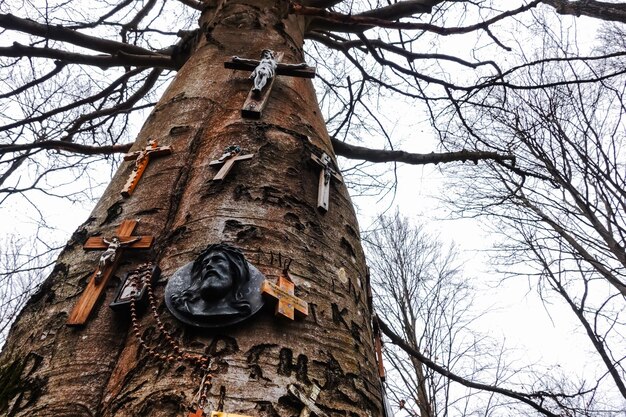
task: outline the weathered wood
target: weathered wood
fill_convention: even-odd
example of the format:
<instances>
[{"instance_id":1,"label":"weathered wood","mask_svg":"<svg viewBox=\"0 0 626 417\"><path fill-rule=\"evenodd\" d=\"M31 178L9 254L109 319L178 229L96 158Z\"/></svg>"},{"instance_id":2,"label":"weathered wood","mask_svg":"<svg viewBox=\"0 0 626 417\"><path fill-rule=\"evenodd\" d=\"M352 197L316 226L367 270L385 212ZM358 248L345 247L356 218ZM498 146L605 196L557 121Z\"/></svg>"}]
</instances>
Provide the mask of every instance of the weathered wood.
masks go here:
<instances>
[{"instance_id":1,"label":"weathered wood","mask_svg":"<svg viewBox=\"0 0 626 417\"><path fill-rule=\"evenodd\" d=\"M301 316L308 316L308 303L295 296L295 284L288 279L285 275L282 275L278 278L277 285L267 280L264 281L261 290L263 294L266 294L277 300L275 314L294 320L295 318L294 312L297 312Z\"/></svg>"},{"instance_id":2,"label":"weathered wood","mask_svg":"<svg viewBox=\"0 0 626 417\"><path fill-rule=\"evenodd\" d=\"M224 179L228 174L233 167L235 163L243 160L247 160L252 158L255 154L249 154L241 155L233 154L233 155L223 160L214 160L209 163L210 166L222 166L218 173L213 177L212 181L220 181Z\"/></svg>"},{"instance_id":3,"label":"weathered wood","mask_svg":"<svg viewBox=\"0 0 626 417\"><path fill-rule=\"evenodd\" d=\"M385 380L386 376L383 362L382 345L380 330L376 328L374 332L374 339L376 356L379 376L383 382Z\"/></svg>"},{"instance_id":4,"label":"weathered wood","mask_svg":"<svg viewBox=\"0 0 626 417\"><path fill-rule=\"evenodd\" d=\"M293 68L279 62L276 71L277 75L291 76L305 78L315 78L316 74L316 68L310 66L298 68ZM249 62L239 62L232 60L224 62L224 67L228 69L249 71L253 71L257 65Z\"/></svg>"},{"instance_id":5,"label":"weathered wood","mask_svg":"<svg viewBox=\"0 0 626 417\"><path fill-rule=\"evenodd\" d=\"M317 393L315 393L315 388L314 388L311 397L307 396L303 393L294 385L290 384L288 388L289 393L290 393L303 403L305 407L302 411L300 415L302 417L306 417L312 412L318 417L330 417L318 407L315 402L319 393L319 388L315 385L313 386L317 388ZM303 416L302 412L305 412L304 416Z\"/></svg>"},{"instance_id":6,"label":"weathered wood","mask_svg":"<svg viewBox=\"0 0 626 417\"><path fill-rule=\"evenodd\" d=\"M311 160L316 164L322 168L319 174L318 189L317 208L325 213L328 211L329 206L330 184L332 178L341 183L343 178L331 167L332 161L326 153L323 153L321 157L311 153Z\"/></svg>"},{"instance_id":7,"label":"weathered wood","mask_svg":"<svg viewBox=\"0 0 626 417\"><path fill-rule=\"evenodd\" d=\"M276 76L270 78L262 91L256 93L253 88L249 92L242 108L241 113L242 117L253 119L260 119L263 111L266 106L269 99ZM275 75L282 75L296 77L311 78L315 78L315 68L307 66L306 64L287 64L281 63L284 56L284 52L278 52L274 59L277 63ZM224 67L229 69L240 70L254 71L260 61L249 59L244 59L232 56L231 61L224 62Z\"/></svg>"},{"instance_id":8,"label":"weathered wood","mask_svg":"<svg viewBox=\"0 0 626 417\"><path fill-rule=\"evenodd\" d=\"M124 220L116 230L115 237L119 238L121 242L128 241L132 238L139 238L137 241L121 247L113 262L107 265L105 269L101 271L100 280L96 279L98 275L99 267L94 272L91 276L87 285L69 316L66 324L69 326L81 326L85 324L106 286L110 278L120 262L123 253L125 249L146 249L151 247L153 240L153 236L131 236L137 224L137 220ZM83 247L86 250L106 249L108 246L102 237L90 237Z\"/></svg>"},{"instance_id":9,"label":"weathered wood","mask_svg":"<svg viewBox=\"0 0 626 417\"><path fill-rule=\"evenodd\" d=\"M207 394L210 405L219 405L221 385L226 388L224 410L257 416L298 416L302 409L295 398L286 402L288 384L312 380L325 387L315 402L323 410L332 415L382 417L380 386L367 308L351 296L350 288L367 270L357 234L358 226L346 187L332 180L333 210L321 217L313 195L318 172L308 165L308 148L332 150L311 82L298 80L271 97L262 123L241 120L240 111L245 96L223 63L233 55L266 49L285 50L288 61L301 62L303 20L299 17L280 14L285 4L267 0L217 2L217 7L206 7L200 18L200 27L207 28L186 64L177 72L136 138L143 149L149 138L158 138L174 148L176 157L167 159L167 170L158 165L146 169L159 168L158 186L136 190L142 197L122 200L119 194L131 169L124 163L92 213L87 228L107 227L107 237L111 220L142 217L141 234L159 236L158 261L164 276L154 287L159 312L168 331L185 352L195 354L210 353L213 385ZM27 407L15 415L90 417L187 416L197 395L200 370L186 363L164 362L141 346L125 320L113 320L109 309L101 308L80 332L58 329L59 311L70 311L78 298L75 291L84 279L83 266L95 261L77 244L65 247L42 295L33 299L16 320L0 361L9 364L14 356L37 352L45 359L24 383L34 378L44 384L37 395L26 392ZM278 321L271 312L256 315L251 322L218 332L190 331L171 317L162 304L163 281L195 257L212 241L235 244L269 276L277 270L270 260L270 252L293 260L290 271L298 286L305 289L310 314L304 322ZM244 181L222 181L219 187L207 187L206 182L219 168L207 176L207 164L229 144L235 141L255 153L255 158L234 170L254 165L258 169ZM150 313L138 321L146 343L165 356L172 352ZM189 130L168 134L178 126L189 126ZM333 316L333 305L338 304L340 317ZM308 395L311 385L300 388Z\"/></svg>"},{"instance_id":10,"label":"weathered wood","mask_svg":"<svg viewBox=\"0 0 626 417\"><path fill-rule=\"evenodd\" d=\"M132 194L149 163L152 157L153 158L172 154L172 150L170 146L159 147L156 140L151 140L148 144L145 149L124 155L124 161L134 160L136 161L135 166L121 193L122 197L128 197Z\"/></svg>"},{"instance_id":11,"label":"weathered wood","mask_svg":"<svg viewBox=\"0 0 626 417\"><path fill-rule=\"evenodd\" d=\"M314 383L308 398L311 402L315 404L316 401L318 396L321 391L321 389L318 385ZM309 417L311 413L311 409L306 403L304 407L301 411L299 417Z\"/></svg>"}]
</instances>

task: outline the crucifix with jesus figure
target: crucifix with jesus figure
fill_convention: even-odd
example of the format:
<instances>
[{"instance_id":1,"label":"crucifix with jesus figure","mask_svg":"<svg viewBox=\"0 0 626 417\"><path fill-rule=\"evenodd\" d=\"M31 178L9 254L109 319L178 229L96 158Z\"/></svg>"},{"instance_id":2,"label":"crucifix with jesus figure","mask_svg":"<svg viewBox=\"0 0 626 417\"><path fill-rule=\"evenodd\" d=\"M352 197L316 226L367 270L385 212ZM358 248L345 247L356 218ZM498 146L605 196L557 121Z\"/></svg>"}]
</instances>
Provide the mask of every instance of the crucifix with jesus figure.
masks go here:
<instances>
[{"instance_id":1,"label":"crucifix with jesus figure","mask_svg":"<svg viewBox=\"0 0 626 417\"><path fill-rule=\"evenodd\" d=\"M273 51L267 49L262 51L261 57L261 61L237 57L232 57L231 61L226 61L223 66L228 69L251 71L251 77L254 81L254 85L247 97L241 112L242 117L256 119L260 119L262 112L266 105L275 79L275 75L281 75L304 78L314 78L316 71L314 67L309 67L306 63L294 64L287 64L280 62L285 54L280 52L275 55Z\"/></svg>"},{"instance_id":2,"label":"crucifix with jesus figure","mask_svg":"<svg viewBox=\"0 0 626 417\"><path fill-rule=\"evenodd\" d=\"M212 181L219 181L223 180L233 167L235 163L244 160L251 159L255 154L246 154L242 155L243 151L241 147L237 145L231 145L225 149L222 155L219 159L211 161L208 165L213 167L217 166L221 166L221 167L217 174L213 177Z\"/></svg>"},{"instance_id":3,"label":"crucifix with jesus figure","mask_svg":"<svg viewBox=\"0 0 626 417\"><path fill-rule=\"evenodd\" d=\"M319 175L318 188L318 194L317 205L318 209L325 213L328 212L330 191L330 183L332 178L341 183L342 179L338 172L334 168L332 161L329 155L324 152L319 158L316 154L311 154L311 161L321 168Z\"/></svg>"},{"instance_id":4,"label":"crucifix with jesus figure","mask_svg":"<svg viewBox=\"0 0 626 417\"><path fill-rule=\"evenodd\" d=\"M115 235L109 239L98 236L89 238L83 246L84 250L104 250L99 260L98 266L91 276L91 278L77 303L74 307L68 318L67 325L72 326L81 326L85 324L95 305L102 294L110 278L116 269L122 256L122 252L126 250L147 249L151 247L153 240L153 236L133 236L132 234L138 222L137 220L124 220L117 229Z\"/></svg>"},{"instance_id":5,"label":"crucifix with jesus figure","mask_svg":"<svg viewBox=\"0 0 626 417\"><path fill-rule=\"evenodd\" d=\"M123 157L125 161L134 160L135 164L133 170L122 191L121 190L121 195L126 198L130 196L136 187L138 182L149 163L152 157L153 158L172 154L172 148L168 146L159 147L156 140L150 140L145 148L139 151L127 154Z\"/></svg>"}]
</instances>

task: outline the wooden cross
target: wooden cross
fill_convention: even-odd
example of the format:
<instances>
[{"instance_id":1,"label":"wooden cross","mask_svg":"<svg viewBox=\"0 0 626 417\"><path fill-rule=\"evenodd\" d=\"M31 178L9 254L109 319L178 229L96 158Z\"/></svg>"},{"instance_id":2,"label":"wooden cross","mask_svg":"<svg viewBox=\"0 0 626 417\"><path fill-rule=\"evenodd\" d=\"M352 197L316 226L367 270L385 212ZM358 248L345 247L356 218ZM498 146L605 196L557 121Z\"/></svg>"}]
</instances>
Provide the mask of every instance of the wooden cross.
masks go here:
<instances>
[{"instance_id":1,"label":"wooden cross","mask_svg":"<svg viewBox=\"0 0 626 417\"><path fill-rule=\"evenodd\" d=\"M311 153L311 160L322 168L319 175L317 208L324 212L328 212L330 187L331 178L333 178L340 183L342 182L342 178L333 167L331 158L324 152L321 157Z\"/></svg>"},{"instance_id":2,"label":"wooden cross","mask_svg":"<svg viewBox=\"0 0 626 417\"><path fill-rule=\"evenodd\" d=\"M290 384L288 387L288 391L297 398L303 403L305 407L301 411L299 417L309 417L311 412L315 413L317 417L328 417L328 415L319 408L316 404L316 400L320 392L320 387L314 384L310 395L308 397L303 393L294 385Z\"/></svg>"},{"instance_id":3,"label":"wooden cross","mask_svg":"<svg viewBox=\"0 0 626 417\"><path fill-rule=\"evenodd\" d=\"M145 149L124 155L124 161L135 160L135 166L121 193L122 196L126 198L130 196L134 190L138 182L149 163L150 159L153 157L157 157L171 154L172 150L170 146L159 147L156 140L150 140Z\"/></svg>"},{"instance_id":4,"label":"wooden cross","mask_svg":"<svg viewBox=\"0 0 626 417\"><path fill-rule=\"evenodd\" d=\"M219 159L211 161L209 164L211 166L222 166L221 168L212 180L213 181L220 181L224 179L229 172L233 167L236 162L244 160L250 159L255 155L253 154L239 155L242 151L240 147L236 145L232 145L226 149L223 155Z\"/></svg>"},{"instance_id":5,"label":"wooden cross","mask_svg":"<svg viewBox=\"0 0 626 417\"><path fill-rule=\"evenodd\" d=\"M381 334L377 319L378 318L374 317L374 323L373 327L375 348L376 357L379 376L382 381L384 381L386 377L383 361L382 346Z\"/></svg>"},{"instance_id":6,"label":"wooden cross","mask_svg":"<svg viewBox=\"0 0 626 417\"><path fill-rule=\"evenodd\" d=\"M264 281L261 288L261 292L270 296L278 300L275 313L277 315L281 315L294 321L294 311L298 313L301 316L308 316L308 303L295 296L295 284L288 278L286 273L284 271L278 279L277 284L272 283L268 280Z\"/></svg>"},{"instance_id":7,"label":"wooden cross","mask_svg":"<svg viewBox=\"0 0 626 417\"><path fill-rule=\"evenodd\" d=\"M241 111L242 117L246 118L259 119L263 110L266 105L274 82L275 76L267 80L266 86L259 92L253 88L248 95ZM316 71L314 67L308 67L305 63L299 64L288 64L280 63L285 53L279 52L274 59L276 64L275 75L281 75L305 78L314 78ZM231 61L226 61L223 66L228 69L254 71L261 62L261 61L236 57L232 57Z\"/></svg>"},{"instance_id":8,"label":"wooden cross","mask_svg":"<svg viewBox=\"0 0 626 417\"><path fill-rule=\"evenodd\" d=\"M93 273L86 287L77 303L74 307L67 321L67 325L72 326L81 326L85 324L96 303L106 287L108 281L117 267L122 257L122 252L126 249L146 249L151 247L153 240L153 236L133 236L132 234L137 224L137 220L124 220L117 229L114 238L119 239L119 245L111 262L105 263L104 267L99 266ZM82 247L86 250L100 250L105 249L109 250L111 246L104 237L90 237Z\"/></svg>"}]
</instances>

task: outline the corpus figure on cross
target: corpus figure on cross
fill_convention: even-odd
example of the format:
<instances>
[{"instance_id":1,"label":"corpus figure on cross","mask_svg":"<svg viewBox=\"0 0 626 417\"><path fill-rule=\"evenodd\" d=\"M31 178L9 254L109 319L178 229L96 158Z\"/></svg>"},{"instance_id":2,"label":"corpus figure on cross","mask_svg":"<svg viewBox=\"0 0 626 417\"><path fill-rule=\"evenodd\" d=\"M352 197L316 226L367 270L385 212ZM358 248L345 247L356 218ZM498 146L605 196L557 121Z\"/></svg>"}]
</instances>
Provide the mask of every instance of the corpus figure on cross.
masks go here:
<instances>
[{"instance_id":1,"label":"corpus figure on cross","mask_svg":"<svg viewBox=\"0 0 626 417\"><path fill-rule=\"evenodd\" d=\"M261 52L261 60L260 62L251 74L250 78L254 79L254 85L253 92L258 95L267 83L267 81L275 76L275 71L277 67L277 63L275 59L273 51L266 49Z\"/></svg>"},{"instance_id":2,"label":"corpus figure on cross","mask_svg":"<svg viewBox=\"0 0 626 417\"><path fill-rule=\"evenodd\" d=\"M127 241L122 242L118 237L114 236L110 241L105 238L102 239L103 242L108 245L107 249L102 253L99 259L99 265L98 270L95 276L96 283L99 283L102 277L103 271L105 270L106 266L113 263L118 252L122 247L131 244L140 240L142 238L138 237Z\"/></svg>"}]
</instances>

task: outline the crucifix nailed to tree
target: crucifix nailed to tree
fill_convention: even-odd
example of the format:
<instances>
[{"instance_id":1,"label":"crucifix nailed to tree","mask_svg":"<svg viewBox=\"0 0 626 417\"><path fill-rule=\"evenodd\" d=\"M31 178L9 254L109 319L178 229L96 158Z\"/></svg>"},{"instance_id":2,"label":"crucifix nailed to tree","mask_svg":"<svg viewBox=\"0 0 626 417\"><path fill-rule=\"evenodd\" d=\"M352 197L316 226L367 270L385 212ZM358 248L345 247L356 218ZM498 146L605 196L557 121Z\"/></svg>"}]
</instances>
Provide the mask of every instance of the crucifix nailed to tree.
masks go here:
<instances>
[{"instance_id":1,"label":"crucifix nailed to tree","mask_svg":"<svg viewBox=\"0 0 626 417\"><path fill-rule=\"evenodd\" d=\"M103 250L101 266L84 256L80 245L66 251L58 261L68 266L69 277L54 284L56 296L67 300L48 312L37 313L44 327L55 314L69 314L88 297L90 308L80 308L79 328L63 326L55 336L68 344L61 357L49 359L37 372L46 375L46 395L12 407L40 415L83 409L103 415L241 415L252 416L300 414L301 410L343 410L350 414L382 416L381 389L368 316L356 312L366 310L365 267L358 237L346 231L358 229L349 196L343 184L328 177L331 161L320 169L309 162L311 155L334 154L310 79L316 71L305 64L284 64L280 61L303 63L301 18L284 12L283 1L263 1L253 6L237 1L206 9L201 18L215 43L202 36L144 125L128 158L136 164L131 177L119 170L83 230L99 236L86 241L85 248ZM115 295L117 283L145 262L131 255L130 249L151 246L150 256L161 272L148 291L155 303L144 315L105 308ZM127 232L113 232L129 217L141 219L141 235L155 237L151 245ZM56 375L80 372L85 366L102 380L79 381ZM331 313L336 302L349 313L343 318L350 326L334 323ZM242 118L241 107L246 100L254 103L256 121ZM79 275L103 268L99 284L93 276L82 290ZM319 187L332 208L326 213L317 210ZM284 315L300 314L300 320L283 320L274 315L274 303ZM139 179L151 155L168 155L147 166L150 174ZM331 383L325 376L331 371L344 375ZM358 287L359 298L341 296ZM252 71L256 80L230 68ZM263 55L263 60L231 59ZM235 27L228 23L232 18L242 19ZM183 373L175 371L181 364L189 367ZM275 286L274 279L281 277L282 287ZM344 236L344 245L339 247L337 237ZM357 401L341 400L342 394ZM267 390L268 380L276 388Z\"/></svg>"},{"instance_id":2,"label":"crucifix nailed to tree","mask_svg":"<svg viewBox=\"0 0 626 417\"><path fill-rule=\"evenodd\" d=\"M45 140L45 131L30 144L16 142L0 148L0 152L26 152L10 161L12 171L38 150L108 154L126 152L136 167L128 178L128 163L118 170L94 210L61 253L51 276L17 321L2 352L2 363L24 371L26 358L39 358L0 399L0 414L48 416L281 416L305 415L384 416L380 352L377 358L368 299L367 272L354 209L336 162L338 154L366 160L423 163L490 159L506 165L513 157L492 152L465 152L421 155L351 146L329 135L311 80L317 71L305 64L304 37L338 50L368 51L377 62L384 60L362 36L368 28L393 26L399 18L427 14L439 1L409 1L390 4L361 15L341 14L329 8L341 2L307 2L303 5L281 0L180 0L199 20L181 30L145 28L157 2L106 4L104 13L68 27L8 14L0 14L0 27L37 37L29 46L18 42L0 49L0 56L58 60L49 71L15 92L26 91L78 64L112 70L103 89L25 118L27 125L48 119L63 128L58 140ZM146 262L132 256L130 249L151 247L145 257L160 270L159 278L143 280L150 306L146 314L102 308L114 299L118 285ZM119 118L148 107L154 107L131 145L118 142L124 127ZM141 43L149 33L180 36L179 42L163 49L159 41ZM121 231L126 219L141 219L141 240ZM301 312L300 320L284 320L275 317L272 298L279 298L279 310ZM89 29L98 26L119 29L114 39L96 37ZM88 143L78 141L100 126L107 145L99 146L98 137ZM90 306L81 310L80 328L73 326L74 308L85 296ZM168 81L157 102L147 94ZM83 248L103 250L99 261L84 253ZM283 276L279 291L265 278ZM140 8L128 22L126 6ZM20 122L10 122L5 131L24 127ZM169 155L145 167L151 156ZM69 42L66 49L55 49L57 43ZM91 47L93 54L73 51ZM356 34L350 41L340 33Z\"/></svg>"}]
</instances>

